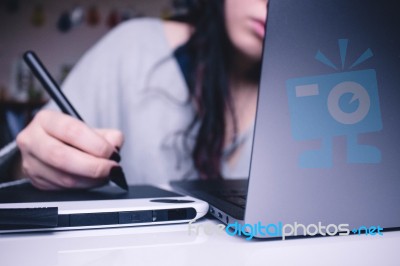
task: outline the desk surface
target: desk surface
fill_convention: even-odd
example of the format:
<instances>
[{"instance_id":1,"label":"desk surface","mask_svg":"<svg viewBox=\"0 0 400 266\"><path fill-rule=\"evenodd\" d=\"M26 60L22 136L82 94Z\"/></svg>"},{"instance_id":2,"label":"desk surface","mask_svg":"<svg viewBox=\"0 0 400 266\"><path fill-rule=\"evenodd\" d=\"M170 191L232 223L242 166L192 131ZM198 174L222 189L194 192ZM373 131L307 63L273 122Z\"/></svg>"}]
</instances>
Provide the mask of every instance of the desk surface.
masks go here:
<instances>
[{"instance_id":1,"label":"desk surface","mask_svg":"<svg viewBox=\"0 0 400 266\"><path fill-rule=\"evenodd\" d=\"M400 232L387 232L382 236L355 236L325 237L289 240L259 241L248 241L241 237L233 237L226 234L210 230L219 223L215 220L210 220L205 218L192 225L199 226L198 235L194 233L189 234L188 224L136 227L112 229L70 231L46 233L0 235L1 266L38 265L44 266L51 265L71 265L75 266L88 265L164 265L170 265L174 266L189 265L283 265L400 265Z\"/></svg>"}]
</instances>

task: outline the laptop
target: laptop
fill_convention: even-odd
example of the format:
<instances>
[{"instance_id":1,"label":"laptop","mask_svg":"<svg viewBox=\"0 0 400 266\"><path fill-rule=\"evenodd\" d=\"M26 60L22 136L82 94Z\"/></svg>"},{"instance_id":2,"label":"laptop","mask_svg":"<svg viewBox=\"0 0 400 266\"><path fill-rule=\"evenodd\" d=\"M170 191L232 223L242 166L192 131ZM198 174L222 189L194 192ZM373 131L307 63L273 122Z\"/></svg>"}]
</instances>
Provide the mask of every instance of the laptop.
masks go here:
<instances>
[{"instance_id":1,"label":"laptop","mask_svg":"<svg viewBox=\"0 0 400 266\"><path fill-rule=\"evenodd\" d=\"M400 229L400 147L399 143L400 130L400 2L395 0L376 1L372 0L270 0L268 4L268 15L262 62L262 68L250 170L249 176L242 180L174 182L173 187L210 203L209 212L229 227L230 232L258 238L279 238L301 236L363 234L375 236L382 235L384 230Z\"/></svg>"},{"instance_id":2,"label":"laptop","mask_svg":"<svg viewBox=\"0 0 400 266\"><path fill-rule=\"evenodd\" d=\"M140 185L130 186L128 192L116 186L108 185L100 188L88 190L42 191L32 186L30 182L22 180L0 185L0 233L40 231L51 231L102 228L108 228L164 224L183 223L198 219L207 214L208 204L204 201L149 185Z\"/></svg>"}]
</instances>

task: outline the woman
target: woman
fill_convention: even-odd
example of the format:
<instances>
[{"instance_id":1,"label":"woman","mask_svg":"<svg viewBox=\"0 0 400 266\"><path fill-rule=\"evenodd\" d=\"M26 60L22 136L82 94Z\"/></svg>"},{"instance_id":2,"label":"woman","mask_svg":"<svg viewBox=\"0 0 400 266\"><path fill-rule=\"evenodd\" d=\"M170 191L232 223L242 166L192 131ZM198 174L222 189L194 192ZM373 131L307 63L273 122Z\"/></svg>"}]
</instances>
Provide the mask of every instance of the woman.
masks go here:
<instances>
[{"instance_id":1,"label":"woman","mask_svg":"<svg viewBox=\"0 0 400 266\"><path fill-rule=\"evenodd\" d=\"M129 183L158 183L180 178L196 178L247 177L248 171L252 132L256 107L257 89L265 21L267 10L267 0L202 0L193 10L194 24L161 21L153 19L140 19L124 23L101 40L80 60L63 85L63 89L87 124L55 111L45 110L38 113L33 121L18 135L17 142L21 151L23 170L35 186L41 189L51 190L69 188L90 188L104 184L110 174L123 168ZM120 165L116 149L121 149L125 138L124 147L121 151L122 161Z\"/></svg>"}]
</instances>

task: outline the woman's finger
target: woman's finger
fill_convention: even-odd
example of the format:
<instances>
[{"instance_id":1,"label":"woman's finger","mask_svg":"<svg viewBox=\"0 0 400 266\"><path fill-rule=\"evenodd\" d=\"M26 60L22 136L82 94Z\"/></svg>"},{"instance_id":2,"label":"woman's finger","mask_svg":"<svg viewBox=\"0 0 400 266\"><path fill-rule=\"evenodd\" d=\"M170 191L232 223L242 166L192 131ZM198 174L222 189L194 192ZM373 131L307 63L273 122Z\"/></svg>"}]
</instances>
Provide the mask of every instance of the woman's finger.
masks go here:
<instances>
[{"instance_id":1,"label":"woman's finger","mask_svg":"<svg viewBox=\"0 0 400 266\"><path fill-rule=\"evenodd\" d=\"M83 122L72 117L58 112L46 110L38 113L34 119L47 134L60 141L94 156L109 159L115 151L115 147L97 133Z\"/></svg>"}]
</instances>

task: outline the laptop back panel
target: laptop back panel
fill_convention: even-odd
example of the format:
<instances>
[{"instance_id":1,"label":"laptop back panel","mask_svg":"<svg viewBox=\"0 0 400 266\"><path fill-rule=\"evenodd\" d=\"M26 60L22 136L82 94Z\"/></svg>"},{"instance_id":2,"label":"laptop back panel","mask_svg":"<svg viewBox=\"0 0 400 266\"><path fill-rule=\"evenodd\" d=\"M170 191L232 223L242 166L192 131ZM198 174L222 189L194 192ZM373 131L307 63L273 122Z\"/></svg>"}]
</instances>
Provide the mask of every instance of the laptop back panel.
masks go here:
<instances>
[{"instance_id":1,"label":"laptop back panel","mask_svg":"<svg viewBox=\"0 0 400 266\"><path fill-rule=\"evenodd\" d=\"M369 0L301 0L269 0L267 26L254 141L245 218L246 223L254 224L258 222L265 224L273 223L292 224L296 222L304 224L349 224L350 230L362 226L380 226L386 228L400 227L400 147L398 143L400 132L400 2L392 0L379 1Z\"/></svg>"}]
</instances>

